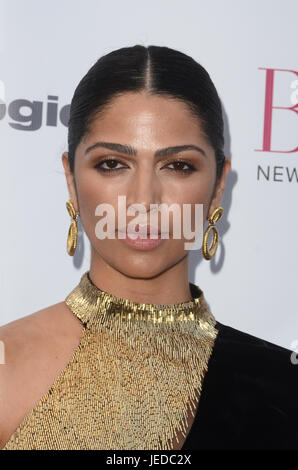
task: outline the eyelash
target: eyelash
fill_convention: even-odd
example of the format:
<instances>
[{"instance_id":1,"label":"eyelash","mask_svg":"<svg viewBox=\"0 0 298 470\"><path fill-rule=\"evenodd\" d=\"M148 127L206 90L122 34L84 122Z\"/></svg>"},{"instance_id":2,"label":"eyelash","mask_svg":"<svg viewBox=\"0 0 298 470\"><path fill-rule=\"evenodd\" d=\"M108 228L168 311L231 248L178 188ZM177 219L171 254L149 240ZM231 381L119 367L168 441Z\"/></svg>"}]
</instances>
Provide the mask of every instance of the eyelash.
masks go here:
<instances>
[{"instance_id":1,"label":"eyelash","mask_svg":"<svg viewBox=\"0 0 298 470\"><path fill-rule=\"evenodd\" d=\"M126 168L123 168L125 167L112 169L110 168L102 168L101 165L106 162L111 161L119 163L123 163L117 159L111 158L110 159L106 159L95 165L95 168L99 171L103 173L108 173L120 171ZM186 175L192 173L197 170L196 169L193 165L183 160L177 160L167 163L170 164L180 163L186 165L190 166L189 167L188 169L169 169L172 171L178 172Z\"/></svg>"}]
</instances>

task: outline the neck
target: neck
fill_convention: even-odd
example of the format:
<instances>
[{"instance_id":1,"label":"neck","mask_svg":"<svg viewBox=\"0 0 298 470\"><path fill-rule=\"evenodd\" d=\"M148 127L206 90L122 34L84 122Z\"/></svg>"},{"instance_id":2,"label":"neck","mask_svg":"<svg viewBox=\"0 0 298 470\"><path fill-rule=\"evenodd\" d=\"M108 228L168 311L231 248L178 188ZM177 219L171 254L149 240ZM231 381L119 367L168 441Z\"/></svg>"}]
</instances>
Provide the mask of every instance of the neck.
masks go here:
<instances>
[{"instance_id":1,"label":"neck","mask_svg":"<svg viewBox=\"0 0 298 470\"><path fill-rule=\"evenodd\" d=\"M192 297L189 286L188 273L188 254L185 255L177 264L157 275L148 278L132 277L116 269L106 262L99 255L92 252L89 273L91 281L99 288L115 296L128 299L135 302L157 304L170 304L191 301Z\"/></svg>"}]
</instances>

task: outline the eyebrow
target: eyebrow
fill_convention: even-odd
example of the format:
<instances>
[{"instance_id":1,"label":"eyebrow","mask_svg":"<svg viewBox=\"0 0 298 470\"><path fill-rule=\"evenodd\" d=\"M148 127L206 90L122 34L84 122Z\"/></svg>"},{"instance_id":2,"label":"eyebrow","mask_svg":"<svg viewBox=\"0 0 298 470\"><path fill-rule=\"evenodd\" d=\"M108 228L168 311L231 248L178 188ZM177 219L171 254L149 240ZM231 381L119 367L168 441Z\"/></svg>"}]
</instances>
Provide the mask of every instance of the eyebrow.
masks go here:
<instances>
[{"instance_id":1,"label":"eyebrow","mask_svg":"<svg viewBox=\"0 0 298 470\"><path fill-rule=\"evenodd\" d=\"M137 156L137 150L133 147L129 145L119 144L121 143L101 142L96 142L96 143L88 147L85 152L85 155L94 149L100 147L106 148L115 151L129 155ZM158 150L154 153L154 157L161 157L170 156L179 152L190 150L195 150L199 152L204 156L207 157L206 152L200 147L196 145L190 144L182 145L163 148Z\"/></svg>"}]
</instances>

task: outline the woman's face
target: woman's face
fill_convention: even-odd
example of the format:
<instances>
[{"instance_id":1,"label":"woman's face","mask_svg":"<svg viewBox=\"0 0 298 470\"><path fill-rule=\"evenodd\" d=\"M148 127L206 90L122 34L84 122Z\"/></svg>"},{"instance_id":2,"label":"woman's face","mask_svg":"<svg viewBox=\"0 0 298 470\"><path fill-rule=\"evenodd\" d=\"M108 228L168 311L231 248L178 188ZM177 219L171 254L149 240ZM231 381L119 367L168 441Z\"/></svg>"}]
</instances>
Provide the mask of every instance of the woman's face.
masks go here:
<instances>
[{"instance_id":1,"label":"woman's face","mask_svg":"<svg viewBox=\"0 0 298 470\"><path fill-rule=\"evenodd\" d=\"M92 257L98 257L113 268L130 277L149 278L157 275L174 266L185 258L189 253L183 243L195 240L183 239L183 204L191 204L191 228L194 229L194 204L203 204L203 222L220 203L225 183L225 174L230 163L228 158L222 178L215 189L216 164L214 151L202 134L199 121L190 112L184 103L170 98L139 93L128 92L123 95L115 98L103 114L94 120L89 132L76 149L74 175L69 172L67 153L63 153L63 162L66 174L70 197L76 209L80 211L81 222L90 241ZM168 205L177 204L181 209L181 238L173 238L173 218L170 211L169 226L169 239L163 239L159 245L152 248L139 249L126 243L118 237L118 229L123 228L123 220L126 220L125 226L139 214L150 226L150 204L163 204ZM96 207L104 203L114 207L115 215L115 238L98 239L95 229L97 222L102 218L95 214ZM125 196L126 209L133 204L143 204L144 211L128 216L120 222L118 215L118 196ZM193 149L158 155L153 155L162 148L192 145L201 148L203 152ZM98 146L88 151L97 141L128 146L134 150L128 154L123 149ZM161 229L161 216L158 216L158 228ZM178 159L180 163L173 163Z\"/></svg>"}]
</instances>

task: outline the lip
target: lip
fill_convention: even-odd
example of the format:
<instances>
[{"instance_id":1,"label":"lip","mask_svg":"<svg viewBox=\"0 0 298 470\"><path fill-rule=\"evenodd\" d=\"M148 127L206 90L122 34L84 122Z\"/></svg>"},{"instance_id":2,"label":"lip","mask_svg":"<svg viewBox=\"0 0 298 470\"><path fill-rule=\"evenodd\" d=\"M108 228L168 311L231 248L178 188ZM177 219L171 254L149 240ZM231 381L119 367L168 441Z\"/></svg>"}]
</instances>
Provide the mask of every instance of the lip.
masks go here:
<instances>
[{"instance_id":1,"label":"lip","mask_svg":"<svg viewBox=\"0 0 298 470\"><path fill-rule=\"evenodd\" d=\"M152 235L156 236L157 235L158 235L158 239L159 237L160 239L161 235L165 235L169 233L167 232L162 232L158 229L157 231L156 227L145 226L141 226L138 230L140 233L140 239L143 235L143 239L149 238L148 237L152 231ZM131 238L130 235L134 235L135 237L135 233L127 230L127 227L119 229L118 228L118 233L124 234L127 237ZM147 237L144 236L147 235Z\"/></svg>"},{"instance_id":2,"label":"lip","mask_svg":"<svg viewBox=\"0 0 298 470\"><path fill-rule=\"evenodd\" d=\"M165 240L160 237L160 236L156 239L146 238L137 237L139 238L133 239L129 237L122 239L121 238L122 242L131 247L138 250L150 250L155 248L161 245L164 241Z\"/></svg>"},{"instance_id":3,"label":"lip","mask_svg":"<svg viewBox=\"0 0 298 470\"><path fill-rule=\"evenodd\" d=\"M136 238L131 238L130 235L133 232L128 232L126 229L118 230L118 232L125 235L125 238L120 238L125 244L135 249L140 250L150 250L155 248L161 245L164 241L164 240L161 235L161 233L162 232L158 231L156 235L155 232L154 231L154 236L158 235L156 236L159 238L152 238L148 237L149 234L150 236L150 226L149 228L147 227L147 238L142 238L142 236L140 236ZM146 232L145 229L142 233L143 237Z\"/></svg>"}]
</instances>

